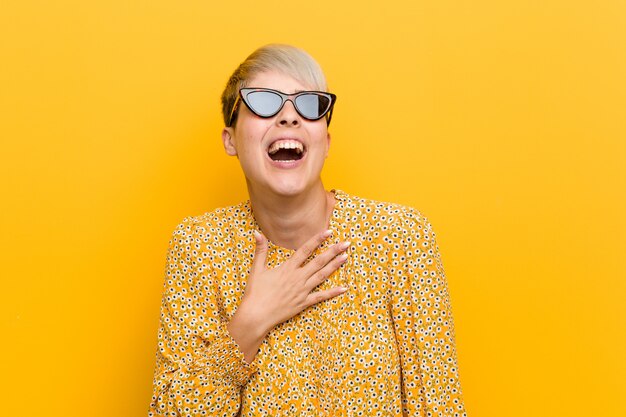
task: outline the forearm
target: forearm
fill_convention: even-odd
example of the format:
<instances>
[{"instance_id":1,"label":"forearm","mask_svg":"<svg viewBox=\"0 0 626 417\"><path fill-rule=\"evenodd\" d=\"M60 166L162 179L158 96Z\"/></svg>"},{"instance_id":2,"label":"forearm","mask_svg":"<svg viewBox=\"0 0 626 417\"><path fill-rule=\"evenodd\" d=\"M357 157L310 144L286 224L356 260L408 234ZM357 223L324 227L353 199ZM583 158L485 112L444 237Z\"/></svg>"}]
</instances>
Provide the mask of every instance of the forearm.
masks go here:
<instances>
[{"instance_id":1,"label":"forearm","mask_svg":"<svg viewBox=\"0 0 626 417\"><path fill-rule=\"evenodd\" d=\"M240 389L257 369L252 365L245 364L244 359L235 342L227 332L225 326L219 326L214 338L203 348L197 348L186 352L184 361L176 357L175 343L171 342L172 338L160 338L162 342L157 354L157 364L155 372L153 395L150 410L152 415L184 415L193 416L202 414L202 409L208 407L221 413L219 415L235 415L240 406Z\"/></svg>"}]
</instances>

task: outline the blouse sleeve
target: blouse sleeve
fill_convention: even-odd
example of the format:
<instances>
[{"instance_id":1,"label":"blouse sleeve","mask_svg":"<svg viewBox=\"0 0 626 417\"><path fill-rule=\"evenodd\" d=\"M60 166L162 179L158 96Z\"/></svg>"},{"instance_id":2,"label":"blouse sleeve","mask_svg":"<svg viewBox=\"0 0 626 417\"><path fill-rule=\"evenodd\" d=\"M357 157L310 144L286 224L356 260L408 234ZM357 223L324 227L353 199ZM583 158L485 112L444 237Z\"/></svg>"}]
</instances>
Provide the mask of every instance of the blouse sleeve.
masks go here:
<instances>
[{"instance_id":1,"label":"blouse sleeve","mask_svg":"<svg viewBox=\"0 0 626 417\"><path fill-rule=\"evenodd\" d=\"M254 363L247 364L241 351L226 329L226 319L220 310L206 246L197 230L199 226L189 217L181 223L174 233L169 246L162 302L152 397L149 409L149 416L236 416L239 410L241 389L256 370Z\"/></svg>"},{"instance_id":2,"label":"blouse sleeve","mask_svg":"<svg viewBox=\"0 0 626 417\"><path fill-rule=\"evenodd\" d=\"M410 212L402 230L403 248L400 260L402 267L398 269L394 286L392 308L393 319L401 362L403 416L421 416L462 417L466 416L459 378L453 320L447 284L434 232L429 222L417 212Z\"/></svg>"}]
</instances>

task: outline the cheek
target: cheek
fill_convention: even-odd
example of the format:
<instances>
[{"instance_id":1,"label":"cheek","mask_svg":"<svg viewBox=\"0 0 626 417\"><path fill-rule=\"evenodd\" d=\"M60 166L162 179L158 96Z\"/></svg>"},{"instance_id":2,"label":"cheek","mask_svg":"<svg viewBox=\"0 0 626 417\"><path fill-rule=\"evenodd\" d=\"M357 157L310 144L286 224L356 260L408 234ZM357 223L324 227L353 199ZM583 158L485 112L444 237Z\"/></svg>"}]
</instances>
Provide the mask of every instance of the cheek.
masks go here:
<instances>
[{"instance_id":1,"label":"cheek","mask_svg":"<svg viewBox=\"0 0 626 417\"><path fill-rule=\"evenodd\" d=\"M328 132L326 126L322 126L312 133L316 139L317 142L321 144L324 148L328 149L328 148L330 144Z\"/></svg>"},{"instance_id":2,"label":"cheek","mask_svg":"<svg viewBox=\"0 0 626 417\"><path fill-rule=\"evenodd\" d=\"M249 116L244 118L242 125L241 123L240 137L244 138L249 143L262 141L263 138L267 132L272 126L272 119L265 119L255 116Z\"/></svg>"},{"instance_id":3,"label":"cheek","mask_svg":"<svg viewBox=\"0 0 626 417\"><path fill-rule=\"evenodd\" d=\"M258 123L257 121L248 119L238 127L236 134L237 140L237 150L239 155L246 154L252 154L259 151L263 138L263 135L267 128L263 123Z\"/></svg>"}]
</instances>

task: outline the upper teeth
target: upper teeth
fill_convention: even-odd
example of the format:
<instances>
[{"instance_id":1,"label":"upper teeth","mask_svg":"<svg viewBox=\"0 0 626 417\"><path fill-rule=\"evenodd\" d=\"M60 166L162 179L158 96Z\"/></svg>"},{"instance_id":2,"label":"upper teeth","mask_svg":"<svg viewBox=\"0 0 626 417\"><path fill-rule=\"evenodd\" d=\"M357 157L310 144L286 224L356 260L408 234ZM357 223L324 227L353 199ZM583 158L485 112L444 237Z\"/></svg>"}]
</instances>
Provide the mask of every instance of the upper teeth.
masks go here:
<instances>
[{"instance_id":1,"label":"upper teeth","mask_svg":"<svg viewBox=\"0 0 626 417\"><path fill-rule=\"evenodd\" d=\"M303 145L301 142L293 140L277 140L271 144L268 150L269 153L272 154L276 153L279 149L295 149L299 153L303 153Z\"/></svg>"}]
</instances>

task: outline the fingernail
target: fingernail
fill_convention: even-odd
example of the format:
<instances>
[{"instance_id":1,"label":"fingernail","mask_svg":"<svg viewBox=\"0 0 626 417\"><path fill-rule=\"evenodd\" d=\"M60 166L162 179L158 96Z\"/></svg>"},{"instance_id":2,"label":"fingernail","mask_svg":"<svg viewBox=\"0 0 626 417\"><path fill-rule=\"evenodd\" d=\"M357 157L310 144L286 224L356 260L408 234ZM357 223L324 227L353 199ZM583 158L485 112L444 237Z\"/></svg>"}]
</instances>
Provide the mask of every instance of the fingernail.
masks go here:
<instances>
[{"instance_id":1,"label":"fingernail","mask_svg":"<svg viewBox=\"0 0 626 417\"><path fill-rule=\"evenodd\" d=\"M326 238L332 235L332 230L329 229L324 232L323 233L323 237Z\"/></svg>"},{"instance_id":2,"label":"fingernail","mask_svg":"<svg viewBox=\"0 0 626 417\"><path fill-rule=\"evenodd\" d=\"M346 241L342 243L341 244L340 248L343 250L347 249L351 244L351 242L350 241Z\"/></svg>"},{"instance_id":3,"label":"fingernail","mask_svg":"<svg viewBox=\"0 0 626 417\"><path fill-rule=\"evenodd\" d=\"M259 240L263 237L262 236L258 231L254 230L253 232L254 236L257 240Z\"/></svg>"},{"instance_id":4,"label":"fingernail","mask_svg":"<svg viewBox=\"0 0 626 417\"><path fill-rule=\"evenodd\" d=\"M347 291L349 289L346 287L340 287L341 294L342 293L343 293Z\"/></svg>"},{"instance_id":5,"label":"fingernail","mask_svg":"<svg viewBox=\"0 0 626 417\"><path fill-rule=\"evenodd\" d=\"M341 262L345 262L348 258L348 254L344 254L346 253L339 255L339 258Z\"/></svg>"}]
</instances>

